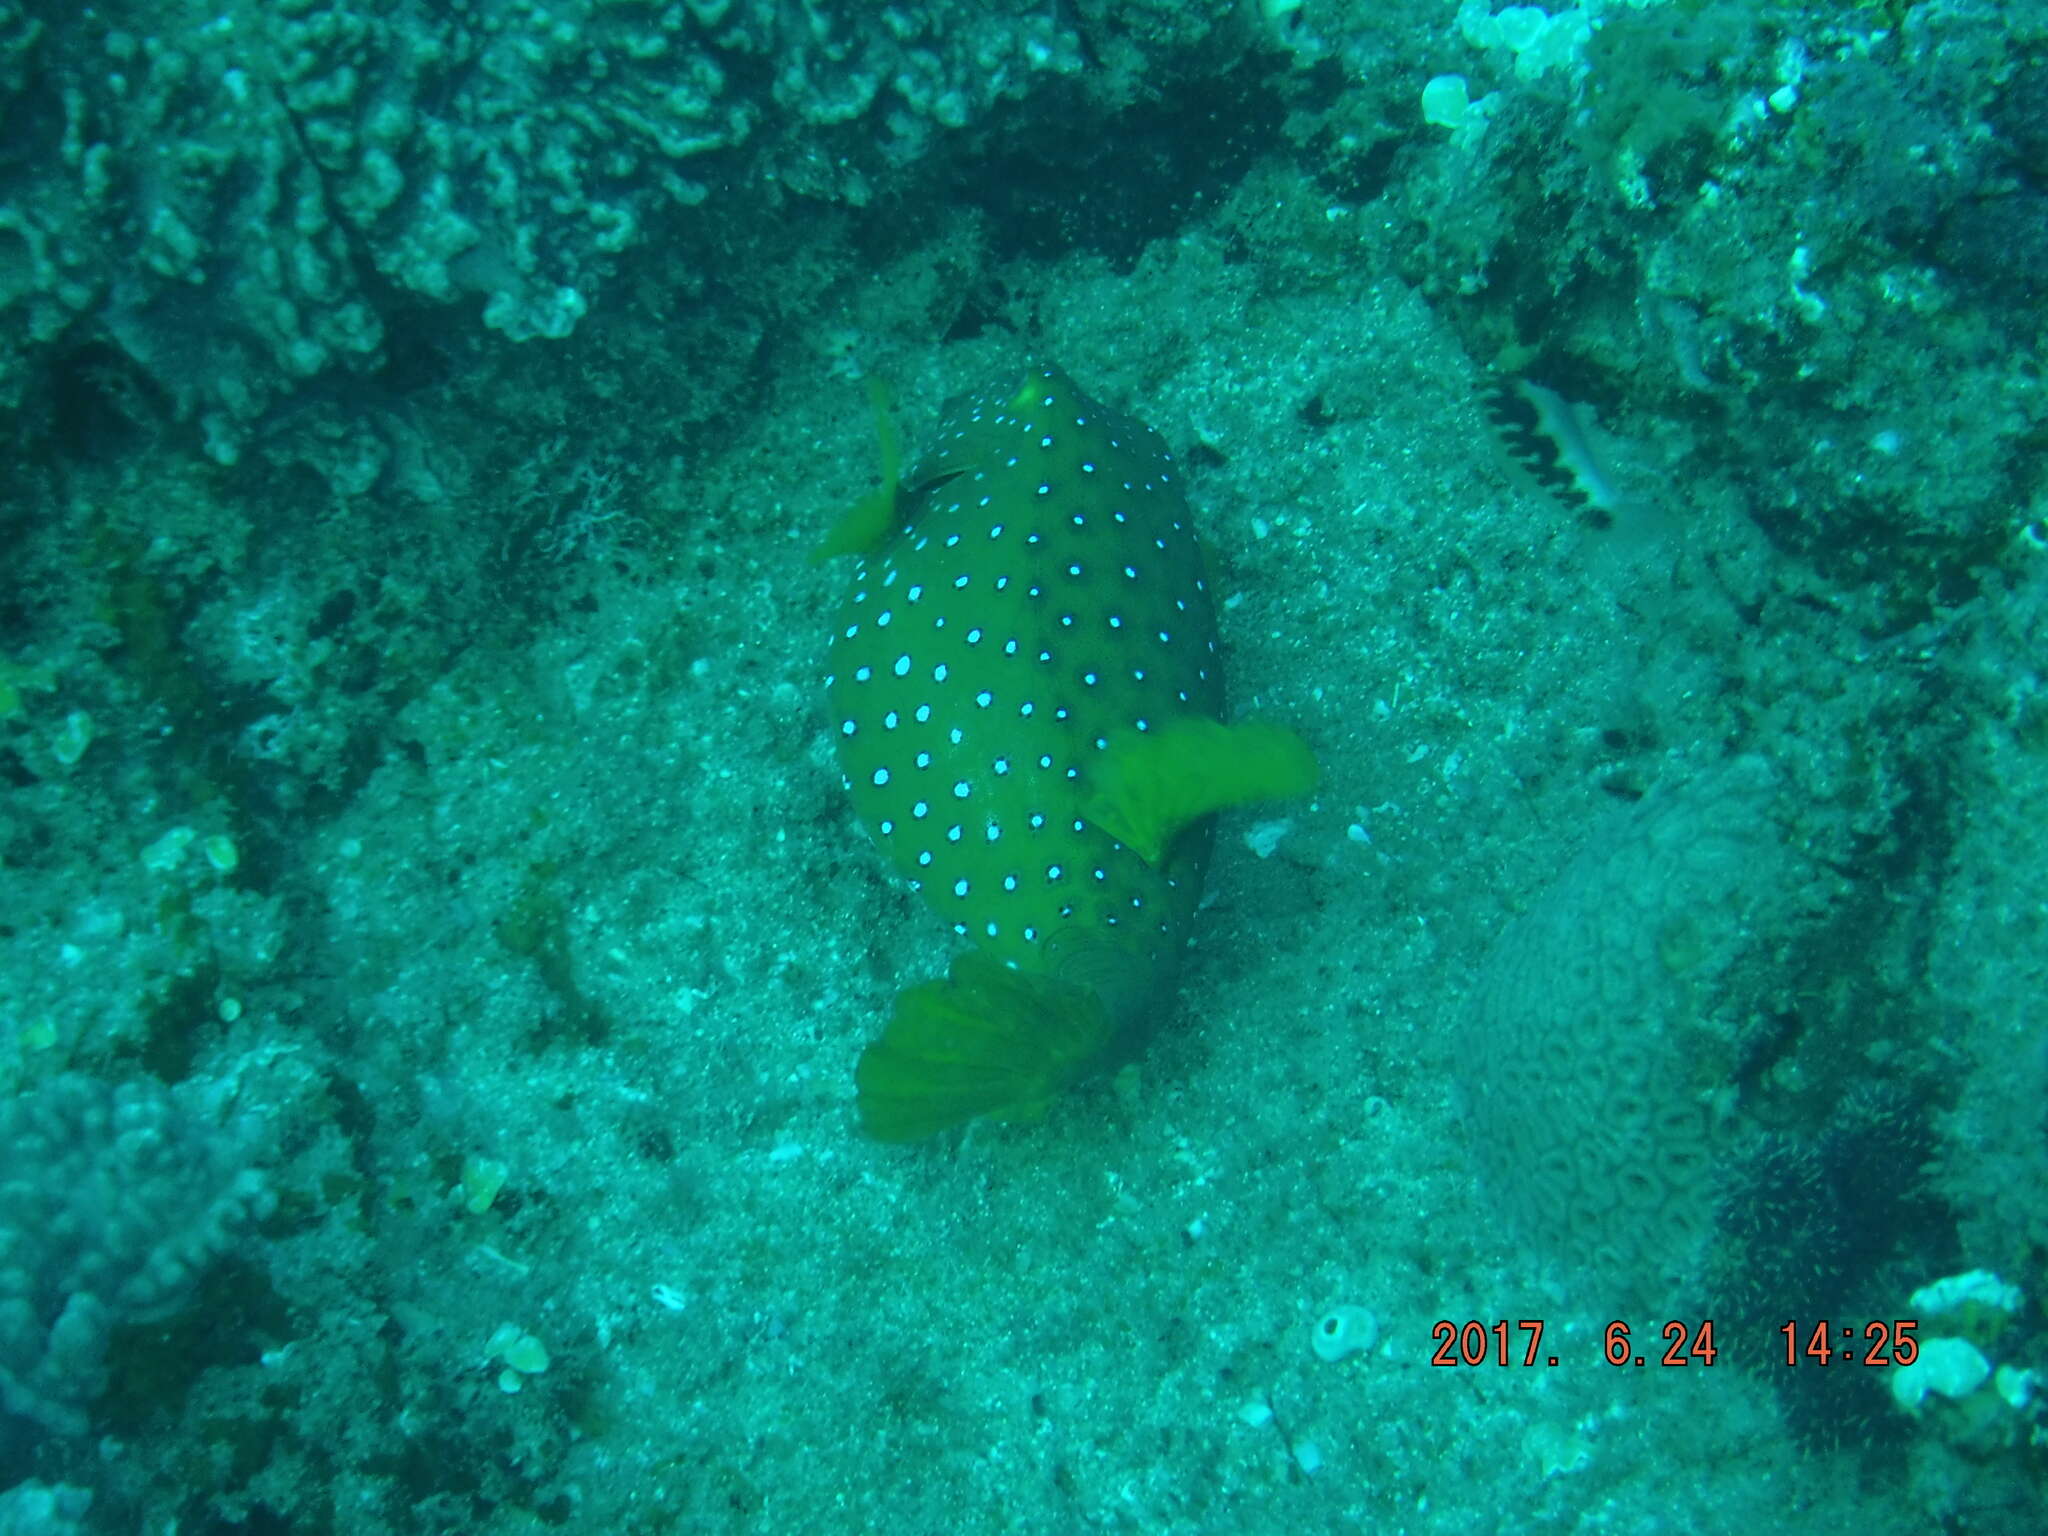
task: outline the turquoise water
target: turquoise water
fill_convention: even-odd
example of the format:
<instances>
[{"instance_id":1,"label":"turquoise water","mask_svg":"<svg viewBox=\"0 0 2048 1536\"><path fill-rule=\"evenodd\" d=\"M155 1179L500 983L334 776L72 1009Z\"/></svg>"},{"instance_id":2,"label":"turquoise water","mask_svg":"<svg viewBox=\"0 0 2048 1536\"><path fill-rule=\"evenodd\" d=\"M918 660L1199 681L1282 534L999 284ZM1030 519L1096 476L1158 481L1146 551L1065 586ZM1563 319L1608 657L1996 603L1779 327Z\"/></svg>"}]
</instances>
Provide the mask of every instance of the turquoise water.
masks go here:
<instances>
[{"instance_id":1,"label":"turquoise water","mask_svg":"<svg viewBox=\"0 0 2048 1536\"><path fill-rule=\"evenodd\" d=\"M2043 1033L2048 582L2040 285L2048 260L2048 7L1982 3L1019 3L364 4L0 5L0 539L0 1532L2039 1532L2048 1441L2048 1042ZM860 1134L853 1074L903 991L943 974L960 941L877 853L843 789L822 675L851 566L808 557L878 479L878 411L916 471L950 399L1048 363L1165 438L1201 536L1231 714L1288 726L1321 764L1314 793L1224 812L1185 960L1136 1058L1056 1093L1041 1117L882 1146Z\"/></svg>"}]
</instances>

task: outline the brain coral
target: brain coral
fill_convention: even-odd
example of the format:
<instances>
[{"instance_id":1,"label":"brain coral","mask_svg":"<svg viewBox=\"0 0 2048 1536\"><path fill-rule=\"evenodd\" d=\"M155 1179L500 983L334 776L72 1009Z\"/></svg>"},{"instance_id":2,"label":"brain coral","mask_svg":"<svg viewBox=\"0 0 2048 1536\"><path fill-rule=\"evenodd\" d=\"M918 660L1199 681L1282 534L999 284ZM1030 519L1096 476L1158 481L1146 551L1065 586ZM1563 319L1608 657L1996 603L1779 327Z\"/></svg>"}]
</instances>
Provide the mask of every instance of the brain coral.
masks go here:
<instances>
[{"instance_id":1,"label":"brain coral","mask_svg":"<svg viewBox=\"0 0 2048 1536\"><path fill-rule=\"evenodd\" d=\"M1586 847L1499 937L1483 964L1464 1025L1459 1058L1468 1119L1487 1192L1528 1246L1597 1272L1608 1297L1652 1299L1692 1267L1711 1225L1718 1133L1732 1103L1736 1039L1753 1003L1773 982L1775 950L1805 905L1801 864L1775 821L1776 777L1762 759L1744 756L1652 794Z\"/></svg>"}]
</instances>

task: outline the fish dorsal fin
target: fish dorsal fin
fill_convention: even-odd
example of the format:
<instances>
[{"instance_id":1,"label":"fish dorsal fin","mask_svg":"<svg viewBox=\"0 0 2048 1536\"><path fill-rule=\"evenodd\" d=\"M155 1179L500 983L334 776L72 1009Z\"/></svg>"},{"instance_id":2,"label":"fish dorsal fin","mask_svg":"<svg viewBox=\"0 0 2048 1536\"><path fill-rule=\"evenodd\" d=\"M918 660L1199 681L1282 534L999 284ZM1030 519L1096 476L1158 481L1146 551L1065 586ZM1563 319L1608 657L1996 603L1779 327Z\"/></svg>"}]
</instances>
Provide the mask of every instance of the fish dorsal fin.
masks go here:
<instances>
[{"instance_id":1,"label":"fish dorsal fin","mask_svg":"<svg viewBox=\"0 0 2048 1536\"><path fill-rule=\"evenodd\" d=\"M1230 725L1205 717L1187 716L1147 731L1125 730L1111 734L1108 745L1086 772L1081 815L1157 868L1178 833L1203 817L1239 804L1305 794L1315 786L1319 770L1312 753L1294 732L1266 722L1248 721Z\"/></svg>"}]
</instances>

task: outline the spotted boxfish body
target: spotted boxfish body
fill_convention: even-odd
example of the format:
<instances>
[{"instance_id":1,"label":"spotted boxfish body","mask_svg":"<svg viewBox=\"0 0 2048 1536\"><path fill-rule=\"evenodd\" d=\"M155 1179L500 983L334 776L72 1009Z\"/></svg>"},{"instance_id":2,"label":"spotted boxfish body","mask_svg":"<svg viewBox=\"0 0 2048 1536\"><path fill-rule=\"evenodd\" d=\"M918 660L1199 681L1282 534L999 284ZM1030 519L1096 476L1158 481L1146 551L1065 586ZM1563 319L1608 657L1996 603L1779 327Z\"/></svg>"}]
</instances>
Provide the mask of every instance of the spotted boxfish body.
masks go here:
<instances>
[{"instance_id":1,"label":"spotted boxfish body","mask_svg":"<svg viewBox=\"0 0 2048 1536\"><path fill-rule=\"evenodd\" d=\"M1187 759L1216 751L1223 697L1213 604L1176 466L1158 434L1093 402L1059 370L1047 367L953 404L930 451L897 488L884 540L861 560L833 631L828 688L840 759L858 815L895 868L977 952L956 962L949 980L909 990L860 1071L862 1115L876 1135L905 1140L979 1113L1029 1113L1069 1078L1116 1055L1169 997L1210 851L1206 812L1242 790L1187 789Z\"/></svg>"}]
</instances>

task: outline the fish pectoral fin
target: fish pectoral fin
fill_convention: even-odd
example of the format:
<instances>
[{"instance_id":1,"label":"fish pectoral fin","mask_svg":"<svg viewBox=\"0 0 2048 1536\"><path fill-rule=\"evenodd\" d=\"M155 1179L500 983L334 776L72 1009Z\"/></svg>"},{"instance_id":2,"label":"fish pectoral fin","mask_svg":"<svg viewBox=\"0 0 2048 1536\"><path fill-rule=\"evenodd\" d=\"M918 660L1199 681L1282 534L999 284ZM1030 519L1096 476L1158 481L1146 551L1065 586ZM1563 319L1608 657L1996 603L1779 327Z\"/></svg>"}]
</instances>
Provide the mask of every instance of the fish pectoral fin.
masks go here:
<instances>
[{"instance_id":1,"label":"fish pectoral fin","mask_svg":"<svg viewBox=\"0 0 2048 1536\"><path fill-rule=\"evenodd\" d=\"M891 414L892 401L887 386L876 376L867 379L867 393L879 440L879 463L883 484L858 500L836 520L809 557L813 566L843 554L861 552L878 546L895 522L901 494L901 440Z\"/></svg>"},{"instance_id":2,"label":"fish pectoral fin","mask_svg":"<svg viewBox=\"0 0 2048 1536\"><path fill-rule=\"evenodd\" d=\"M877 550L902 519L905 507L967 471L951 470L930 474L913 482L901 478L901 439L890 414L891 400L886 386L872 376L868 382L868 395L876 418L882 484L856 501L833 524L809 555L809 563L814 566L842 555Z\"/></svg>"},{"instance_id":3,"label":"fish pectoral fin","mask_svg":"<svg viewBox=\"0 0 2048 1536\"><path fill-rule=\"evenodd\" d=\"M1113 1031L1106 1008L1090 990L1048 975L1013 970L979 951L968 951L955 959L946 978L922 983L901 991L883 1035L864 1050L856 1071L858 1113L865 1133L887 1143L919 1140L983 1115L1011 1121L1041 1117L1054 1094L1082 1075L1106 1053Z\"/></svg>"},{"instance_id":4,"label":"fish pectoral fin","mask_svg":"<svg viewBox=\"0 0 2048 1536\"><path fill-rule=\"evenodd\" d=\"M859 499L839 517L811 552L808 562L815 565L845 554L864 552L878 546L895 522L899 487L893 482L878 488Z\"/></svg>"},{"instance_id":5,"label":"fish pectoral fin","mask_svg":"<svg viewBox=\"0 0 2048 1536\"><path fill-rule=\"evenodd\" d=\"M841 515L812 551L808 562L816 565L845 554L869 552L879 548L905 518L906 510L918 499L966 472L955 470L931 475L914 483L892 481L866 494Z\"/></svg>"},{"instance_id":6,"label":"fish pectoral fin","mask_svg":"<svg viewBox=\"0 0 2048 1536\"><path fill-rule=\"evenodd\" d=\"M1320 769L1302 738L1286 728L1255 720L1229 725L1205 717L1187 716L1148 731L1117 731L1085 775L1081 815L1157 867L1177 834L1203 817L1240 804L1305 794L1314 788Z\"/></svg>"}]
</instances>

